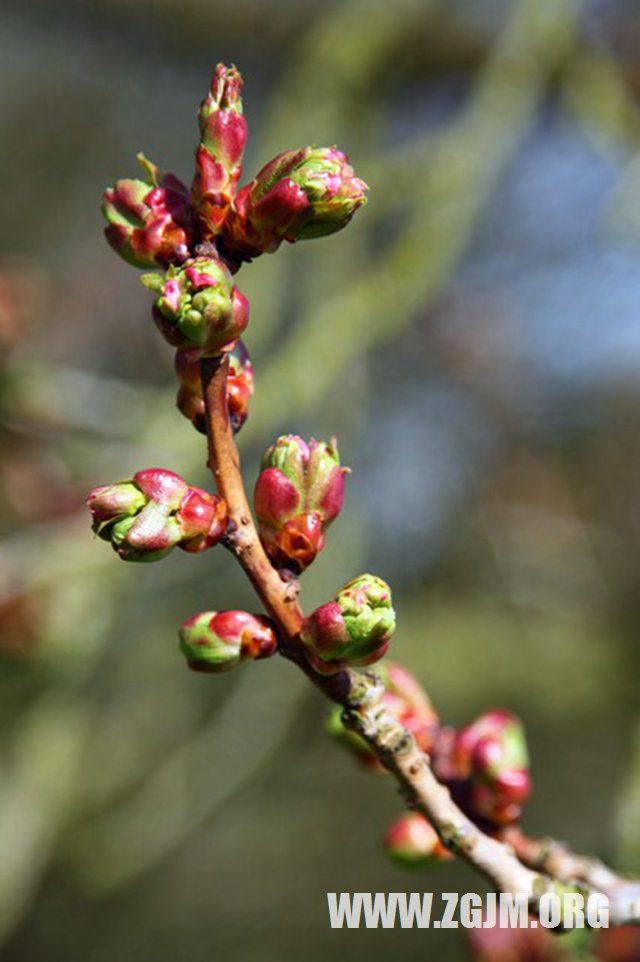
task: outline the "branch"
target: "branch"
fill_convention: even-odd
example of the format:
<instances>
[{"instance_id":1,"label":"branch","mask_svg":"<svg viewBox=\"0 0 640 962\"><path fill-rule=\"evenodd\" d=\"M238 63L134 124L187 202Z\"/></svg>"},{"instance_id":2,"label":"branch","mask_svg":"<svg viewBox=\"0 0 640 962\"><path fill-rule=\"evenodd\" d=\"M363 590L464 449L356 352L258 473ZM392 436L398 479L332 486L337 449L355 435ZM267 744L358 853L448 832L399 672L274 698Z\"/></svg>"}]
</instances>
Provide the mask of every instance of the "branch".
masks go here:
<instances>
[{"instance_id":1,"label":"branch","mask_svg":"<svg viewBox=\"0 0 640 962\"><path fill-rule=\"evenodd\" d=\"M576 854L564 843L552 838L532 839L525 835L518 826L511 826L501 833L502 840L510 846L522 863L537 871L550 875L562 882L576 882L586 884L590 889L607 894L611 902L611 921L620 924L627 922L640 923L640 881L626 878L614 872L596 857Z\"/></svg>"},{"instance_id":2,"label":"branch","mask_svg":"<svg viewBox=\"0 0 640 962\"><path fill-rule=\"evenodd\" d=\"M385 766L396 778L410 806L422 812L435 827L444 845L462 857L496 884L500 891L526 894L531 902L546 891L554 890L540 874L524 866L516 857L508 846L482 832L456 805L447 787L439 782L433 773L429 757L419 749L412 735L401 725L393 714L383 703L384 686L377 676L353 672L354 680L344 718L345 724L364 738L372 750Z\"/></svg>"},{"instance_id":3,"label":"branch","mask_svg":"<svg viewBox=\"0 0 640 962\"><path fill-rule=\"evenodd\" d=\"M326 696L344 707L343 724L363 737L380 762L393 774L410 806L425 815L434 826L443 844L488 878L500 892L526 895L534 911L545 893L577 892L586 895L595 890L609 896L611 921L640 923L640 883L626 882L598 863L580 859L554 847L553 858L541 856L541 849L521 835L500 840L484 833L456 805L447 787L435 778L429 757L419 749L413 737L383 703L384 685L375 674L347 669L330 676L317 675L305 659L299 635L305 617L297 600L299 588L296 582L284 582L265 554L254 524L240 472L240 460L228 413L226 383L229 363L227 354L201 360L201 374L205 406L210 466L220 495L227 501L230 523L225 542L246 572L266 610L278 629L282 654L297 664ZM568 870L569 860L572 866L582 865L580 873Z\"/></svg>"},{"instance_id":4,"label":"branch","mask_svg":"<svg viewBox=\"0 0 640 962\"><path fill-rule=\"evenodd\" d=\"M201 374L205 404L209 459L208 463L215 479L218 491L227 503L230 522L225 544L237 558L250 579L268 614L276 624L286 642L296 642L304 617L297 603L298 584L294 582L284 583L271 564L260 542L247 500L241 475L239 456L229 417L227 403L227 376L229 361L227 353L218 356L205 358L201 360Z\"/></svg>"}]
</instances>

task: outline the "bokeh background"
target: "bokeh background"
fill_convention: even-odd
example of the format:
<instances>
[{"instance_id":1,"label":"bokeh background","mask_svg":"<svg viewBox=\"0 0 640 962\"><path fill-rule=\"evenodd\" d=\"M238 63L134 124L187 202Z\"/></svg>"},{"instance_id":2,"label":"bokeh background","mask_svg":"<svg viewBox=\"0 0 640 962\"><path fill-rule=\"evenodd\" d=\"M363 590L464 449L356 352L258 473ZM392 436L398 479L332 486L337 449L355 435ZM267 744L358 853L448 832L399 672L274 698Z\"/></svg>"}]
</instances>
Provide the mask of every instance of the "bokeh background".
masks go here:
<instances>
[{"instance_id":1,"label":"bokeh background","mask_svg":"<svg viewBox=\"0 0 640 962\"><path fill-rule=\"evenodd\" d=\"M128 566L91 536L82 502L89 488L158 464L207 486L203 441L175 409L171 352L149 320L148 294L102 240L99 201L105 185L136 172L136 151L190 180L197 109L216 61L235 62L245 75L249 177L277 151L308 143L339 144L371 188L369 204L340 235L283 249L244 268L238 282L253 306L248 338L259 386L241 444L250 486L263 448L280 432L338 436L344 462L352 466L346 506L324 553L304 578L303 601L309 611L357 572L371 569L393 583L399 622L393 654L420 675L445 721L460 725L494 704L516 711L528 727L536 789L524 825L533 835L552 833L627 870L640 871L640 730L638 726L640 249L640 11L635 0L335 0L233 0L26 0L0 9L1 250L0 271L0 937L6 962L64 958L68 962L327 959L470 958L462 933L330 930L326 891L484 890L484 882L457 864L436 875L406 875L386 861L379 841L401 804L389 779L367 775L324 736L322 700L292 667L275 659L220 678L188 673L176 648L176 625L206 607L256 607L248 587L223 550L193 557L177 552L160 565ZM640 959L640 947L631 940L622 959ZM564 941L551 952L589 953Z\"/></svg>"}]
</instances>

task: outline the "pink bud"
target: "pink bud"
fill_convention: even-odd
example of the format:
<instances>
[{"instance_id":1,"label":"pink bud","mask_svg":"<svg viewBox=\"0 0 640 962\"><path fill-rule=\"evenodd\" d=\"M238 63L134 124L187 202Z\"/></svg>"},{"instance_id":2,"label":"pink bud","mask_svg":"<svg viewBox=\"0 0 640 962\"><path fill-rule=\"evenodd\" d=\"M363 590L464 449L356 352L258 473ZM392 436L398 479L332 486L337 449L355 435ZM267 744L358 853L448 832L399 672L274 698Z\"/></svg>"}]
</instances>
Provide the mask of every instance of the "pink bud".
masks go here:
<instances>
[{"instance_id":1,"label":"pink bud","mask_svg":"<svg viewBox=\"0 0 640 962\"><path fill-rule=\"evenodd\" d=\"M135 514L145 505L145 497L134 483L120 482L112 485L98 487L89 494L86 503L90 510L94 527L98 528L101 523Z\"/></svg>"},{"instance_id":2,"label":"pink bud","mask_svg":"<svg viewBox=\"0 0 640 962\"><path fill-rule=\"evenodd\" d=\"M175 280L170 280L165 284L164 291L164 295L168 303L174 311L178 311L180 294L181 293L179 283Z\"/></svg>"},{"instance_id":3,"label":"pink bud","mask_svg":"<svg viewBox=\"0 0 640 962\"><path fill-rule=\"evenodd\" d=\"M493 788L483 783L474 783L471 788L469 803L470 812L474 818L481 818L498 826L506 826L516 823L522 817L522 804L499 798Z\"/></svg>"},{"instance_id":4,"label":"pink bud","mask_svg":"<svg viewBox=\"0 0 640 962\"><path fill-rule=\"evenodd\" d=\"M300 504L300 495L294 484L277 468L267 468L260 473L256 486L254 497L254 505L258 518L274 525L283 524L295 514Z\"/></svg>"},{"instance_id":5,"label":"pink bud","mask_svg":"<svg viewBox=\"0 0 640 962\"><path fill-rule=\"evenodd\" d=\"M505 736L509 739L515 735L515 748L522 746L521 750L526 752L526 748L523 744L522 726L519 720L511 713L503 709L492 709L482 714L472 723L464 727L457 733L455 751L456 763L462 776L470 773L473 763L473 754L480 740L486 738L498 739L502 744Z\"/></svg>"},{"instance_id":6,"label":"pink bud","mask_svg":"<svg viewBox=\"0 0 640 962\"><path fill-rule=\"evenodd\" d=\"M217 673L227 671L244 661L267 658L277 653L277 638L274 625L268 618L234 610L217 612L204 612L189 619L182 625L179 633L181 650L186 657L189 665L193 670Z\"/></svg>"},{"instance_id":7,"label":"pink bud","mask_svg":"<svg viewBox=\"0 0 640 962\"><path fill-rule=\"evenodd\" d=\"M242 79L236 68L218 64L213 78L209 94L202 103L199 110L200 142L196 150L196 169L192 185L191 196L201 222L205 236L214 236L220 233L230 204L234 196L242 168L242 157L247 135L247 125L243 115L241 97Z\"/></svg>"},{"instance_id":8,"label":"pink bud","mask_svg":"<svg viewBox=\"0 0 640 962\"><path fill-rule=\"evenodd\" d=\"M228 515L226 503L223 499L216 495L212 495L201 489L191 487L188 491L181 503L176 517L180 524L182 535L181 547L186 551L192 553L204 550L218 543L225 533L228 522Z\"/></svg>"},{"instance_id":9,"label":"pink bud","mask_svg":"<svg viewBox=\"0 0 640 962\"><path fill-rule=\"evenodd\" d=\"M159 178L157 168L141 155L139 159L153 183L134 179L119 180L113 188L106 189L101 209L109 223L105 230L105 236L112 247L127 261L137 267L165 267L172 263L179 263L187 257L192 239L191 227L192 213L186 187L173 175L169 174Z\"/></svg>"},{"instance_id":10,"label":"pink bud","mask_svg":"<svg viewBox=\"0 0 640 962\"><path fill-rule=\"evenodd\" d=\"M182 414L190 420L199 432L206 433L206 418L200 371L201 349L193 349L181 348L176 351L174 367L180 385L175 402ZM249 411L249 403L254 391L253 371L249 355L240 339L229 354L229 371L227 379L227 398L229 414L233 430L237 433L246 421Z\"/></svg>"},{"instance_id":11,"label":"pink bud","mask_svg":"<svg viewBox=\"0 0 640 962\"><path fill-rule=\"evenodd\" d=\"M532 789L532 783L530 772L526 769L509 769L503 771L495 777L493 783L496 793L503 801L515 804L522 805L529 799Z\"/></svg>"},{"instance_id":12,"label":"pink bud","mask_svg":"<svg viewBox=\"0 0 640 962\"><path fill-rule=\"evenodd\" d=\"M142 470L136 473L133 478L134 482L147 498L163 505L170 510L177 510L188 489L188 485L180 476L168 470L155 468Z\"/></svg>"},{"instance_id":13,"label":"pink bud","mask_svg":"<svg viewBox=\"0 0 640 962\"><path fill-rule=\"evenodd\" d=\"M281 436L268 450L263 460L263 469L257 481L254 502L259 524L259 534L267 552L276 566L296 573L307 567L324 546L326 529L342 508L345 469L340 464L335 439L328 443L313 439L308 443L296 435Z\"/></svg>"},{"instance_id":14,"label":"pink bud","mask_svg":"<svg viewBox=\"0 0 640 962\"><path fill-rule=\"evenodd\" d=\"M471 724L460 730L455 737L453 757L456 775L466 786L470 814L498 825L506 825L517 821L522 813L522 807L531 794L531 780L528 768L528 755L523 727L519 720L510 713L501 709L494 709L483 714Z\"/></svg>"},{"instance_id":15,"label":"pink bud","mask_svg":"<svg viewBox=\"0 0 640 962\"><path fill-rule=\"evenodd\" d=\"M317 554L324 547L324 540L322 519L317 512L311 512L298 515L285 523L272 539L266 536L265 548L277 568L287 569L296 573L305 569L315 558Z\"/></svg>"},{"instance_id":16,"label":"pink bud","mask_svg":"<svg viewBox=\"0 0 640 962\"><path fill-rule=\"evenodd\" d=\"M215 144L218 155L221 159L219 165L224 172L224 176L218 180L216 185L211 184L205 189L216 189L220 190L225 187L228 177L227 171L235 168L241 163L247 136L247 125L244 116L234 111L227 112L220 110L212 112L203 124L203 140L211 144Z\"/></svg>"},{"instance_id":17,"label":"pink bud","mask_svg":"<svg viewBox=\"0 0 640 962\"><path fill-rule=\"evenodd\" d=\"M395 614L391 604L391 595L388 585L376 576L365 574L347 583L336 595L334 600L319 607L304 622L300 635L308 661L316 671L322 674L332 674L350 666L365 666L380 660L385 654L395 627Z\"/></svg>"},{"instance_id":18,"label":"pink bud","mask_svg":"<svg viewBox=\"0 0 640 962\"><path fill-rule=\"evenodd\" d=\"M431 823L421 813L414 812L404 814L392 824L385 835L384 844L387 854L396 862L404 867L424 868L433 865L451 860L454 856L443 845Z\"/></svg>"},{"instance_id":19,"label":"pink bud","mask_svg":"<svg viewBox=\"0 0 640 962\"><path fill-rule=\"evenodd\" d=\"M494 737L486 736L479 739L474 748L471 756L473 769L479 772L489 771L499 765L502 755L502 748L500 740Z\"/></svg>"},{"instance_id":20,"label":"pink bud","mask_svg":"<svg viewBox=\"0 0 640 962\"><path fill-rule=\"evenodd\" d=\"M174 519L168 512L165 506L151 499L136 517L132 525L126 530L124 539L118 545L122 557L128 558L131 549L147 554L154 554L158 552L164 552L178 544L180 540L180 530Z\"/></svg>"},{"instance_id":21,"label":"pink bud","mask_svg":"<svg viewBox=\"0 0 640 962\"><path fill-rule=\"evenodd\" d=\"M152 561L164 556L176 545L189 552L201 551L216 544L224 535L228 521L226 502L217 495L192 487L176 474L168 470L155 468L140 471L131 480L95 489L86 500L92 514L93 530L104 540L109 540L122 559L134 561Z\"/></svg>"},{"instance_id":22,"label":"pink bud","mask_svg":"<svg viewBox=\"0 0 640 962\"><path fill-rule=\"evenodd\" d=\"M277 651L277 642L272 622L266 617L253 615L243 611L221 611L212 619L211 626L218 636L239 641L243 660L253 660L271 656Z\"/></svg>"},{"instance_id":23,"label":"pink bud","mask_svg":"<svg viewBox=\"0 0 640 962\"><path fill-rule=\"evenodd\" d=\"M306 148L283 152L266 165L252 182L239 192L222 227L223 244L236 259L248 260L262 253L275 251L283 240L293 242L300 239L323 236L339 230L347 224L357 209L366 202L366 184L355 176L345 154L335 148Z\"/></svg>"}]
</instances>

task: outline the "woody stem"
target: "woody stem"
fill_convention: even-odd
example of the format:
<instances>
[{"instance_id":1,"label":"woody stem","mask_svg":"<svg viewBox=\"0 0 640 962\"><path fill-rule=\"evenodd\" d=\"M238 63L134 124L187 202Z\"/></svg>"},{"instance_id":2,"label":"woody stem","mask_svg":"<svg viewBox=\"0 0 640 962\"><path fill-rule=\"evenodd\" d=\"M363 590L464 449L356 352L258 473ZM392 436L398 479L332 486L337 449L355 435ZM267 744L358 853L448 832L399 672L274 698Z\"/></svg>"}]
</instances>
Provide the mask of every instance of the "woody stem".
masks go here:
<instances>
[{"instance_id":1,"label":"woody stem","mask_svg":"<svg viewBox=\"0 0 640 962\"><path fill-rule=\"evenodd\" d=\"M536 859L526 857L521 843L521 860L510 845L481 831L455 804L447 787L439 782L433 773L429 757L419 749L413 737L399 722L383 702L384 688L379 678L369 673L347 669L330 676L319 675L308 665L300 639L304 616L297 599L298 587L296 582L284 582L269 560L260 541L247 500L227 404L227 378L229 358L227 353L202 359L200 365L206 415L209 463L220 495L227 503L229 522L224 544L236 557L252 583L266 611L277 627L283 655L297 664L324 694L344 707L343 719L346 726L363 737L374 754L395 778L410 806L420 811L430 820L443 843L492 881L500 892L525 893L534 908L544 892L557 892L559 884L564 891L590 892L592 879L583 877L577 884L558 873L560 881L550 876L550 865L536 864ZM640 902L630 900L629 890L610 887L611 921L640 921Z\"/></svg>"}]
</instances>

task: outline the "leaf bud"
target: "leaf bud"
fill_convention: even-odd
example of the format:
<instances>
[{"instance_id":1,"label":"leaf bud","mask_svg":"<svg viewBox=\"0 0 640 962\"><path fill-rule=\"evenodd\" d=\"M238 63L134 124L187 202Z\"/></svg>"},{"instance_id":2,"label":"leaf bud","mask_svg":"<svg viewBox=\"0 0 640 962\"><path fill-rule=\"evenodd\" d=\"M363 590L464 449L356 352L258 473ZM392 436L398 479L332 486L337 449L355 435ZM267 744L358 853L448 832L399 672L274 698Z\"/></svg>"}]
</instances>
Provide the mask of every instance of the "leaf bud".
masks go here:
<instances>
[{"instance_id":1,"label":"leaf bud","mask_svg":"<svg viewBox=\"0 0 640 962\"><path fill-rule=\"evenodd\" d=\"M226 250L239 259L247 260L260 254L275 251L283 240L291 242L331 234L341 229L349 222L356 210L366 202L367 185L355 176L346 156L335 147L325 148L307 147L282 153L268 163L251 183L238 192L223 227L223 242Z\"/></svg>"},{"instance_id":2,"label":"leaf bud","mask_svg":"<svg viewBox=\"0 0 640 962\"><path fill-rule=\"evenodd\" d=\"M91 513L93 530L104 540L109 541L123 560L147 562L161 559L176 545L189 552L201 551L216 544L224 535L227 525L227 508L224 500L201 489L189 486L180 476L164 469L146 469L135 474L133 479L94 489L87 498L87 505Z\"/></svg>"},{"instance_id":3,"label":"leaf bud","mask_svg":"<svg viewBox=\"0 0 640 962\"><path fill-rule=\"evenodd\" d=\"M230 670L242 661L263 659L277 653L277 638L273 624L268 618L241 611L228 611L200 613L187 620L179 630L180 648L187 659L189 667L195 670L214 673Z\"/></svg>"},{"instance_id":4,"label":"leaf bud","mask_svg":"<svg viewBox=\"0 0 640 962\"><path fill-rule=\"evenodd\" d=\"M369 665L381 659L387 651L391 636L395 629L395 614L391 604L391 592L389 586L378 577L366 574L352 580L339 591L334 600L319 607L306 620L300 633L308 660L314 669L321 674L332 674L346 667Z\"/></svg>"},{"instance_id":5,"label":"leaf bud","mask_svg":"<svg viewBox=\"0 0 640 962\"><path fill-rule=\"evenodd\" d=\"M249 314L248 302L233 284L230 272L220 259L209 257L196 257L177 267L171 266L163 277L156 274L146 274L141 277L142 283L156 294L152 312L155 323L167 341L177 348L198 348L205 354L214 354L235 342L247 326Z\"/></svg>"},{"instance_id":6,"label":"leaf bud","mask_svg":"<svg viewBox=\"0 0 640 962\"><path fill-rule=\"evenodd\" d=\"M141 154L139 159L150 180L122 179L105 191L101 210L109 225L105 228L105 236L111 247L126 261L136 267L143 268L166 267L170 264L183 262L189 255L189 249L192 239L189 193L185 185L174 175L168 174L160 178L156 167Z\"/></svg>"},{"instance_id":7,"label":"leaf bud","mask_svg":"<svg viewBox=\"0 0 640 962\"><path fill-rule=\"evenodd\" d=\"M348 469L341 467L335 439L328 443L311 439L309 443L294 435L286 435L279 438L266 452L255 490L254 501L260 538L267 553L276 567L297 574L306 568L324 546L326 529L341 511L344 493L344 476Z\"/></svg>"}]
</instances>

